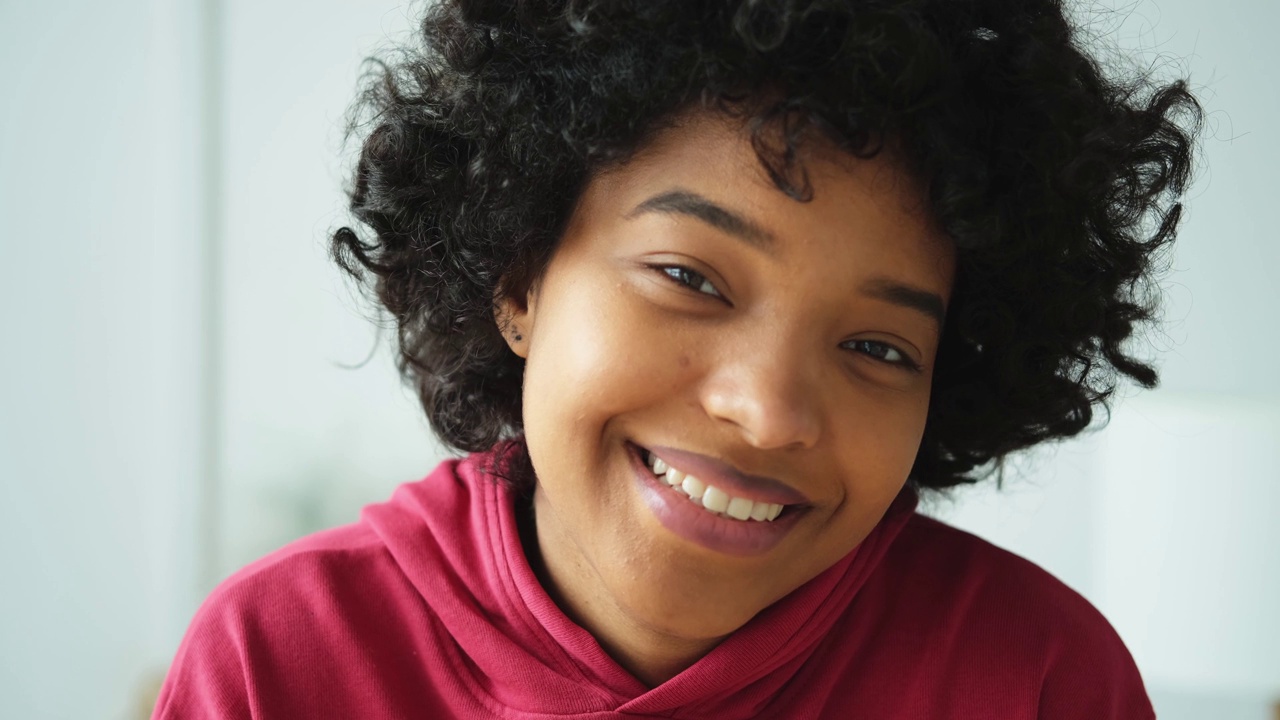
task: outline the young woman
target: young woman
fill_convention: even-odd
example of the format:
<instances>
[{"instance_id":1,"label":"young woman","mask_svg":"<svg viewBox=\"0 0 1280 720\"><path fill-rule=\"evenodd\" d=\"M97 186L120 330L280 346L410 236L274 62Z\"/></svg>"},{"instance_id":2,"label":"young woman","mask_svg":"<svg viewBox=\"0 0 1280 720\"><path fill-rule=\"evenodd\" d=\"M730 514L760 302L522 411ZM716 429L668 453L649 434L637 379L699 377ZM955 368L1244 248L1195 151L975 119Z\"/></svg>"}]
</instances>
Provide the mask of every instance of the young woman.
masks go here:
<instances>
[{"instance_id":1,"label":"young woman","mask_svg":"<svg viewBox=\"0 0 1280 720\"><path fill-rule=\"evenodd\" d=\"M1081 432L1122 376L1152 387L1157 374L1124 345L1153 314L1151 275L1177 224L1199 110L1183 84L1114 77L1086 53L1058 3L1047 0L444 1L427 9L418 47L381 66L364 99L366 134L350 197L361 228L334 233L335 258L368 285L397 325L401 367L442 440L467 453L363 512L359 522L299 540L229 577L202 606L179 651L156 710L156 718L1029 718L1130 719L1154 716L1134 662L1113 629L1087 601L1032 563L915 512L918 498L994 474L1009 453Z\"/></svg>"}]
</instances>

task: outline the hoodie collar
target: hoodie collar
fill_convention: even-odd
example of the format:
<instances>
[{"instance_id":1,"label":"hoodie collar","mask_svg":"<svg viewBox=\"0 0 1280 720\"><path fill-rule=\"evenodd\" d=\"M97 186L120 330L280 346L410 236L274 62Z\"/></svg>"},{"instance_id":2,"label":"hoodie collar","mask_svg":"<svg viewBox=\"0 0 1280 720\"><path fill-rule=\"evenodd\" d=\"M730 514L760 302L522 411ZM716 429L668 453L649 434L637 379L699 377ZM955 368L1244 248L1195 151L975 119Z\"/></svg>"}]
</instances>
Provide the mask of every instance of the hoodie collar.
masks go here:
<instances>
[{"instance_id":1,"label":"hoodie collar","mask_svg":"<svg viewBox=\"0 0 1280 720\"><path fill-rule=\"evenodd\" d=\"M752 718L793 678L847 608L916 509L918 497L905 486L867 538L833 566L766 609L689 668L651 690L614 662L587 631L571 621L555 604L537 580L523 550L517 525L516 494L483 470L493 457L478 453L462 461L450 460L422 481L401 486L389 502L367 507L363 517L385 542L390 553L469 662L456 670L460 680L502 706L533 713L568 716L615 712L631 716Z\"/></svg>"}]
</instances>

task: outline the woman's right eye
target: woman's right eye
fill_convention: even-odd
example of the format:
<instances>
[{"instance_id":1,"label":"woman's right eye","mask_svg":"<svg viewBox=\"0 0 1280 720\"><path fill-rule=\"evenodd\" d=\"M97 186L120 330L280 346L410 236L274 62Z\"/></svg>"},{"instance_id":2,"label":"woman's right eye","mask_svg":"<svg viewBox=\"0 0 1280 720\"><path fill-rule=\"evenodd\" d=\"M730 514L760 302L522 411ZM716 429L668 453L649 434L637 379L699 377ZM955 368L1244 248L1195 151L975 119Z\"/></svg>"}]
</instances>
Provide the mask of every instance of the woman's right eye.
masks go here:
<instances>
[{"instance_id":1,"label":"woman's right eye","mask_svg":"<svg viewBox=\"0 0 1280 720\"><path fill-rule=\"evenodd\" d=\"M658 269L677 283L713 297L722 298L721 294L709 280L701 274L686 267L670 265L671 266L659 266Z\"/></svg>"}]
</instances>

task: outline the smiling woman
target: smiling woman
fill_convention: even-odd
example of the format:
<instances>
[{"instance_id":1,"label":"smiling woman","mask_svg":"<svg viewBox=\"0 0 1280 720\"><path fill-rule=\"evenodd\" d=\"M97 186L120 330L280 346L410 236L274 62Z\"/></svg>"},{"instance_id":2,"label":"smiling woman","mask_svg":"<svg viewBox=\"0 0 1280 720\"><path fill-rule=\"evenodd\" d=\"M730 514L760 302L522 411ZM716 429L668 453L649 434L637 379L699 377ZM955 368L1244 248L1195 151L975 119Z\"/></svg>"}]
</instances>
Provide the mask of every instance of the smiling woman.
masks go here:
<instances>
[{"instance_id":1,"label":"smiling woman","mask_svg":"<svg viewBox=\"0 0 1280 720\"><path fill-rule=\"evenodd\" d=\"M370 289L397 324L401 367L440 437L469 456L449 461L348 525L300 540L235 574L206 601L184 641L157 708L157 717L285 717L1152 718L1138 669L1115 632L1088 602L1033 564L914 511L920 497L996 473L1008 453L1082 431L1122 374L1151 386L1156 373L1122 347L1157 308L1143 293L1156 259L1176 230L1199 109L1183 85L1109 79L1080 48L1058 4L1044 0L857 0L800 2L449 2L428 8L419 47L376 69L362 106L371 122L351 189L352 210L372 239L344 227L333 235L335 258Z\"/></svg>"},{"instance_id":2,"label":"smiling woman","mask_svg":"<svg viewBox=\"0 0 1280 720\"><path fill-rule=\"evenodd\" d=\"M525 439L538 476L532 512L544 580L561 606L640 679L653 686L671 678L752 617L848 555L873 529L906 482L924 431L941 322L918 304L864 287L912 287L928 308L950 294L954 264L951 243L923 213L919 190L885 154L869 160L844 160L829 151L806 160L814 198L802 204L779 192L759 166L747 132L732 120L699 114L679 119L628 163L589 182L545 271L522 296L503 298L498 313L515 354L525 359L523 406ZM783 507L773 520L748 517L756 505ZM665 484L647 466L659 462L669 469Z\"/></svg>"}]
</instances>

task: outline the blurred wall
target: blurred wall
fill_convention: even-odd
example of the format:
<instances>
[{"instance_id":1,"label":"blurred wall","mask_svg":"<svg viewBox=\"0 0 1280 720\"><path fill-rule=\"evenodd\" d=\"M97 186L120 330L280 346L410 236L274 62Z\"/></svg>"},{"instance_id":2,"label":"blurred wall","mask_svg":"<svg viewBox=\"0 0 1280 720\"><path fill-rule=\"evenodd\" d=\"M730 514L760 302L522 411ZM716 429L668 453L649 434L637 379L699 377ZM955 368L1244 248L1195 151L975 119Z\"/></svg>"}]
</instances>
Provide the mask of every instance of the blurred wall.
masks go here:
<instances>
[{"instance_id":1,"label":"blurred wall","mask_svg":"<svg viewBox=\"0 0 1280 720\"><path fill-rule=\"evenodd\" d=\"M219 567L223 574L305 532L354 520L362 504L387 497L396 484L422 477L441 457L415 398L400 385L388 347L395 330L377 334L372 312L328 257L328 233L346 223L343 168L352 154L343 152L344 114L352 101L363 58L405 35L415 25L407 8L380 0L301 2L294 0L224 0L226 45L223 68L225 93L222 120L225 130L222 255L224 270L222 356L222 477Z\"/></svg>"},{"instance_id":2,"label":"blurred wall","mask_svg":"<svg viewBox=\"0 0 1280 720\"><path fill-rule=\"evenodd\" d=\"M412 28L415 9L379 0L123 0L111 4L0 2L0 312L4 320L0 411L0 718L134 718L150 676L163 672L197 603L224 574L301 534L355 519L360 506L427 472L441 456L412 397L401 388L366 310L326 258L325 238L344 218L342 125L363 57ZM1158 414L1168 407L1250 407L1267 417L1280 405L1280 376L1270 369L1280 343L1267 311L1280 306L1280 286L1270 278L1280 253L1265 230L1271 170L1280 160L1276 137L1267 132L1280 118L1269 68L1276 53L1270 34L1280 10L1259 0L1205 4L1182 0L1082 6L1094 31L1184 63L1209 110L1203 165L1168 280L1168 325L1151 349L1163 356L1163 389L1117 408L1117 433L1123 413ZM1125 578L1124 563L1162 547L1196 547L1204 558L1239 552L1241 533L1268 541L1263 511L1195 513L1155 497L1228 498L1210 482L1184 484L1171 494L1159 482L1126 483L1154 464L1105 444L1106 433L1027 458L1002 495L984 487L930 511L1035 560L1100 604L1139 658L1162 718L1265 719L1270 690L1257 681L1231 686L1209 670L1222 660L1205 656L1202 672L1157 661L1174 629L1136 625L1132 616L1161 602L1149 583L1195 588L1202 567L1172 558L1161 578ZM1280 577L1274 547L1255 547L1229 591L1270 599ZM1259 455L1236 483L1276 483ZM1240 667L1273 657L1225 642ZM1176 528L1159 520L1180 512Z\"/></svg>"},{"instance_id":3,"label":"blurred wall","mask_svg":"<svg viewBox=\"0 0 1280 720\"><path fill-rule=\"evenodd\" d=\"M199 56L203 40L198 4L135 0L105 3L81 1L60 3L0 2L0 347L0 704L0 718L121 718L154 670L165 665L201 594L198 503L206 431L199 401L205 385L202 248L205 230L202 150L206 135Z\"/></svg>"}]
</instances>

